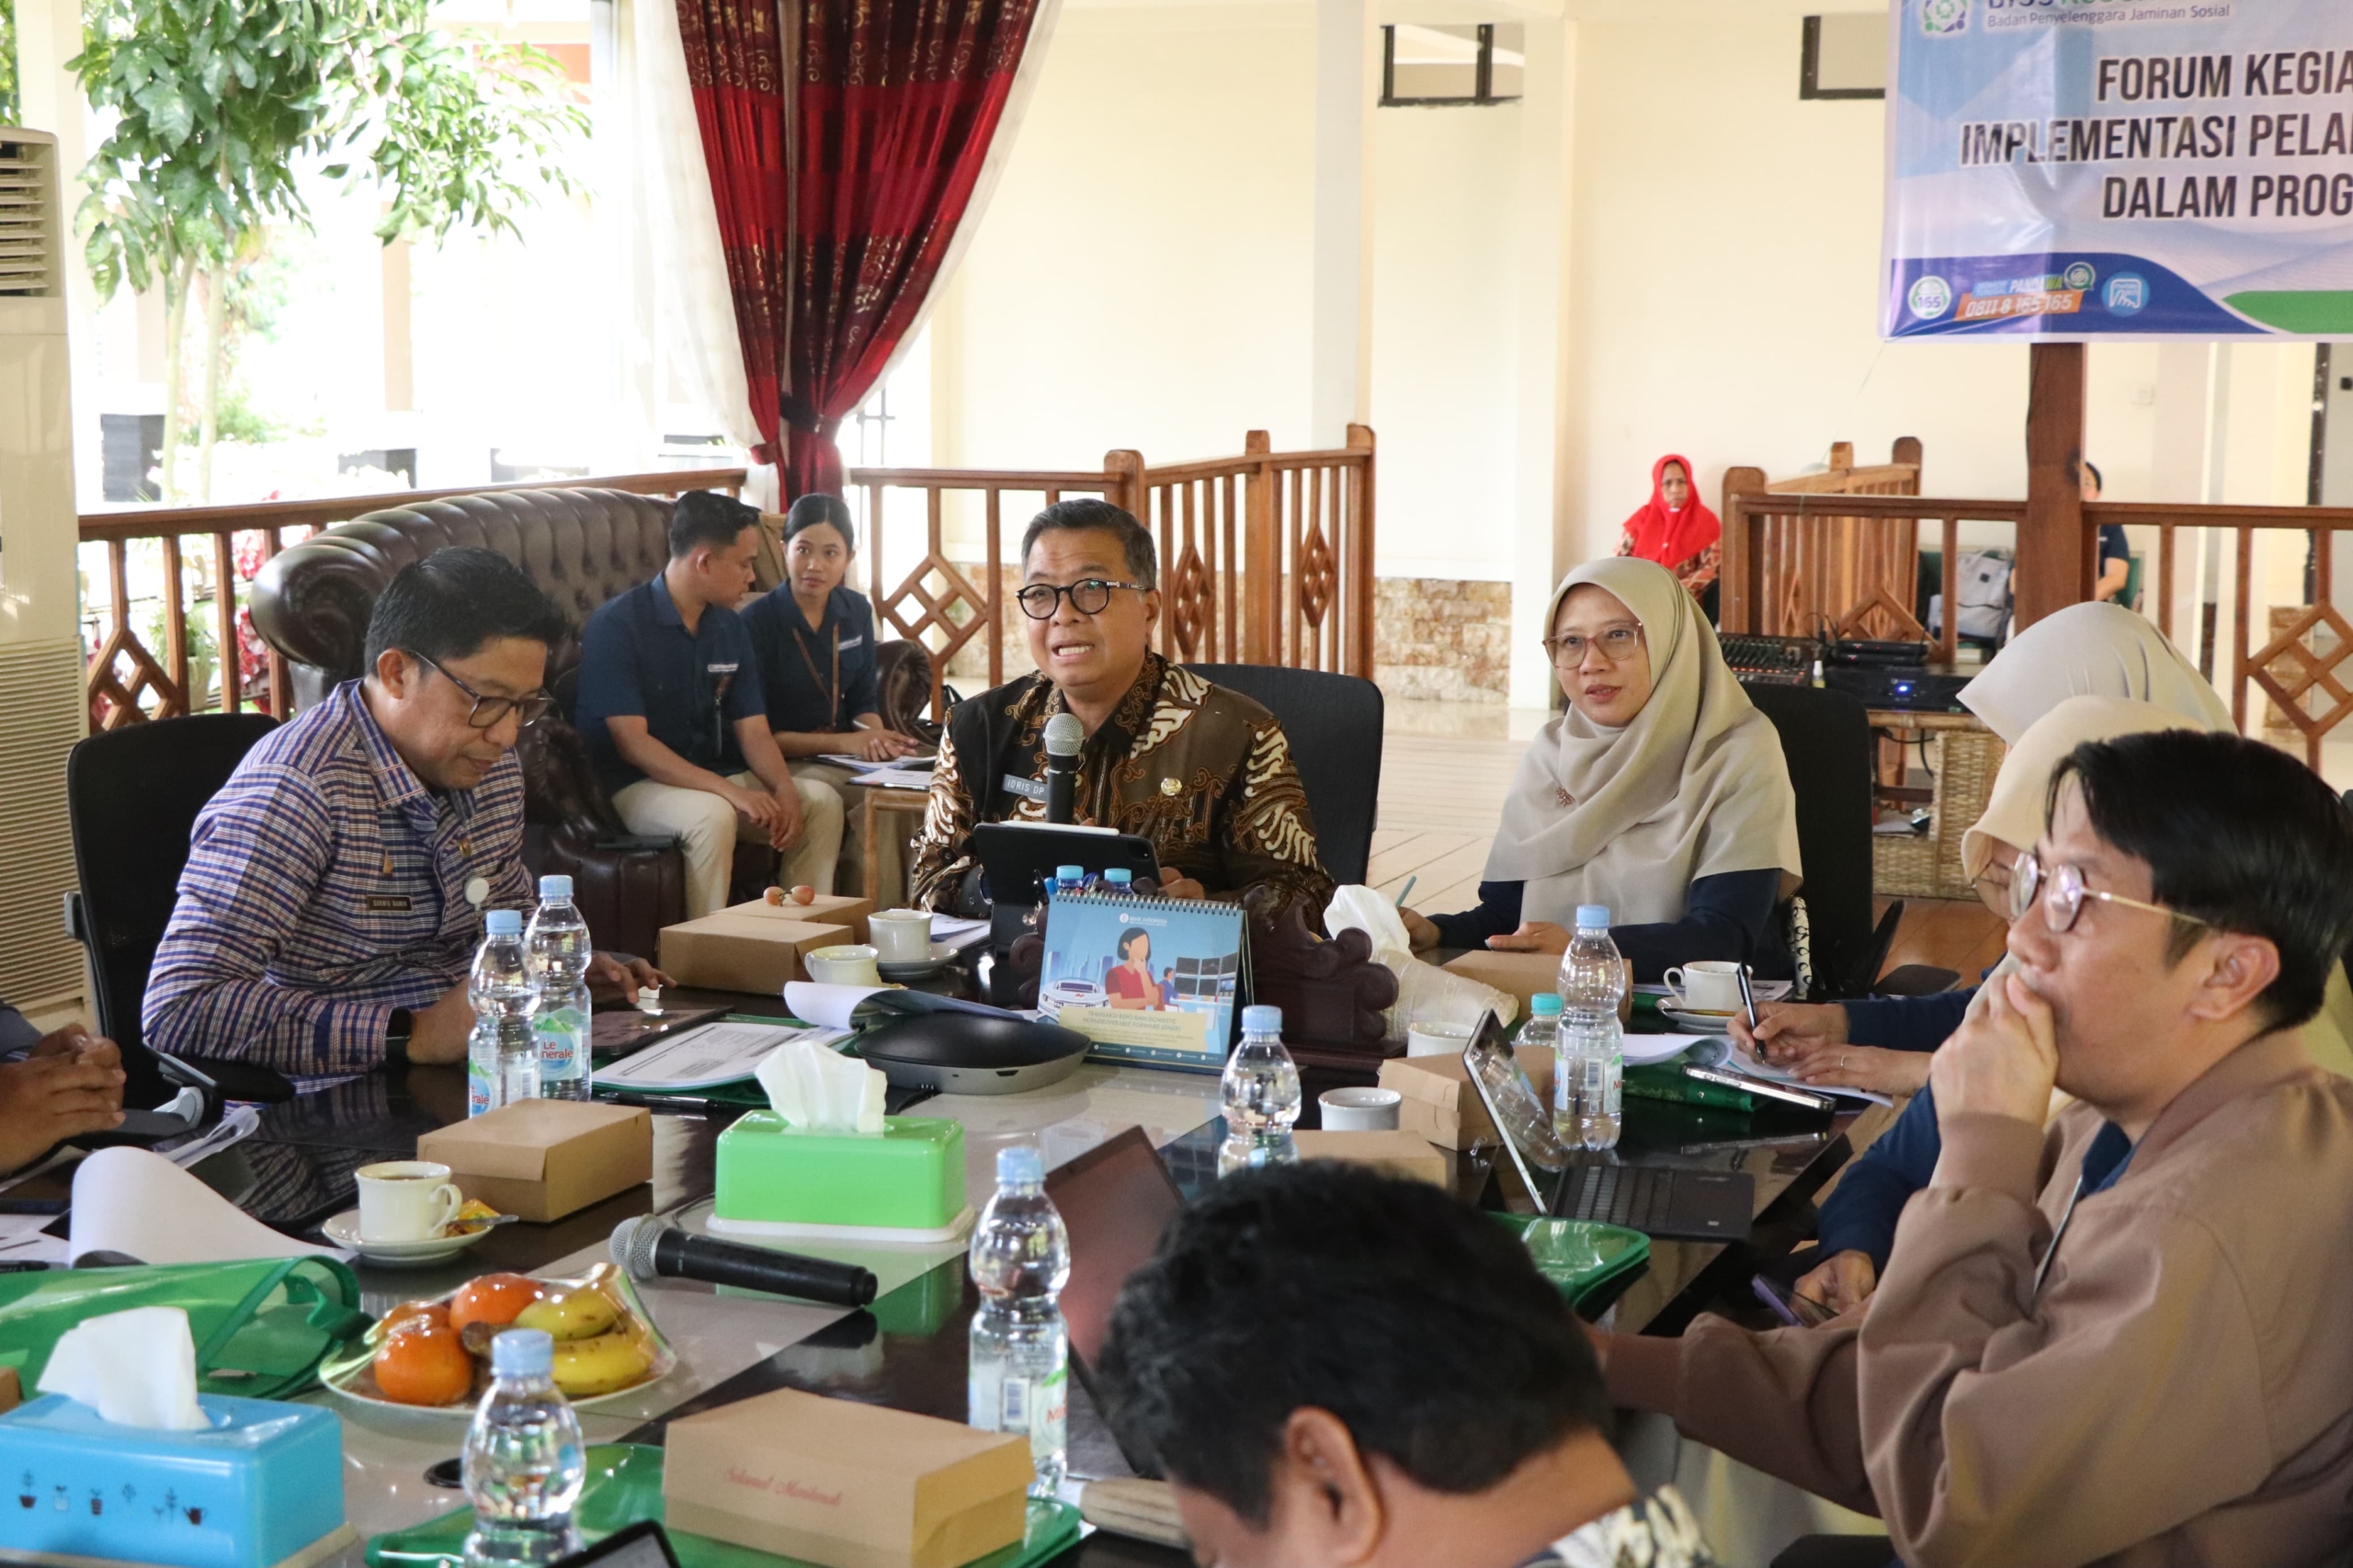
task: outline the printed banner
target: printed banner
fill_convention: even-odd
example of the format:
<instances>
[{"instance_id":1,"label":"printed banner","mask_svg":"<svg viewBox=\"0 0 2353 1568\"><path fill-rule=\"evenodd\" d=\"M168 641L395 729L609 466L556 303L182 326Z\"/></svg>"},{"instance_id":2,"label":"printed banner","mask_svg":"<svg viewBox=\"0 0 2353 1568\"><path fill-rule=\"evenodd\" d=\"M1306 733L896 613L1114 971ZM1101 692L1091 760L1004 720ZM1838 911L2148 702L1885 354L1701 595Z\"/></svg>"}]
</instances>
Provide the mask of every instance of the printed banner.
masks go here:
<instances>
[{"instance_id":1,"label":"printed banner","mask_svg":"<svg viewBox=\"0 0 2353 1568\"><path fill-rule=\"evenodd\" d=\"M2060 340L2123 336L2353 336L2353 0L1897 0L1892 14L1882 334L1893 338L1950 334L2024 335Z\"/></svg>"}]
</instances>

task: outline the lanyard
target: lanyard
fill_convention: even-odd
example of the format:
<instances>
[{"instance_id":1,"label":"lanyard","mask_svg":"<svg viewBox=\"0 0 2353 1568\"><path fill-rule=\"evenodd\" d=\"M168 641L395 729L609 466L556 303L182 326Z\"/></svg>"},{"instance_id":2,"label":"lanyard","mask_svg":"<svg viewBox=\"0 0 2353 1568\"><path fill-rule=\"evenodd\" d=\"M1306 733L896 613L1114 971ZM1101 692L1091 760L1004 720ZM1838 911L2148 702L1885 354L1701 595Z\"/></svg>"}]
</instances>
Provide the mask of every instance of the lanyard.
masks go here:
<instances>
[{"instance_id":1,"label":"lanyard","mask_svg":"<svg viewBox=\"0 0 2353 1568\"><path fill-rule=\"evenodd\" d=\"M840 711L840 627L837 621L833 627L832 648L832 679L827 690L828 700L826 724L838 726L842 722ZM806 646L801 627L796 625L793 629L796 646L813 684L821 679L816 665Z\"/></svg>"}]
</instances>

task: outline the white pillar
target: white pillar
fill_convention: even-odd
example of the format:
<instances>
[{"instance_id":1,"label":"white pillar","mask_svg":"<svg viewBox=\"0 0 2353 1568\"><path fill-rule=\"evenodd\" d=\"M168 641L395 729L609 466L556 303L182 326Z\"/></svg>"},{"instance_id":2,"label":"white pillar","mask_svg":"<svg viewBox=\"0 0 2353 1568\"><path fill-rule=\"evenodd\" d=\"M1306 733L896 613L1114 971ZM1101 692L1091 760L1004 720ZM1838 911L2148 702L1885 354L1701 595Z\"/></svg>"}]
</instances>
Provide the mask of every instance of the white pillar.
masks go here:
<instances>
[{"instance_id":1,"label":"white pillar","mask_svg":"<svg viewBox=\"0 0 2353 1568\"><path fill-rule=\"evenodd\" d=\"M1525 21L1526 62L1521 114L1518 343L1517 374L1509 696L1513 707L1549 707L1554 695L1550 665L1542 652L1543 609L1573 555L1567 504L1572 400L1568 300L1576 24L1531 15Z\"/></svg>"},{"instance_id":2,"label":"white pillar","mask_svg":"<svg viewBox=\"0 0 2353 1568\"><path fill-rule=\"evenodd\" d=\"M1348 423L1369 421L1370 374L1370 113L1378 91L1378 28L1367 0L1316 0L1313 232L1311 357L1310 439L1318 448L1343 445Z\"/></svg>"}]
</instances>

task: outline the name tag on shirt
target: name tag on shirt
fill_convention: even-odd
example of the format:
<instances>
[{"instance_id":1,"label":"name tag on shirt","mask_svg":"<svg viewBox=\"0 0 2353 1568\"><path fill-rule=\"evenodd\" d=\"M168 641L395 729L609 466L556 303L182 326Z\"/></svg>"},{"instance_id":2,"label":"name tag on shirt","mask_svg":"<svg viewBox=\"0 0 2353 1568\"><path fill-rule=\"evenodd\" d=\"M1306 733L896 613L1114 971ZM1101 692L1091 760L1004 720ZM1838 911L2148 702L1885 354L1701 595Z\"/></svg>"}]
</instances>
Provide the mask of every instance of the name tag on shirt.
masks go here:
<instances>
[{"instance_id":1,"label":"name tag on shirt","mask_svg":"<svg viewBox=\"0 0 2353 1568\"><path fill-rule=\"evenodd\" d=\"M1003 788L1008 791L1032 801L1041 802L1047 799L1047 787L1041 782L1021 778L1006 774L1002 780Z\"/></svg>"},{"instance_id":2,"label":"name tag on shirt","mask_svg":"<svg viewBox=\"0 0 2353 1568\"><path fill-rule=\"evenodd\" d=\"M412 911L412 900L406 896L376 894L366 896L365 906L369 913L408 913Z\"/></svg>"},{"instance_id":3,"label":"name tag on shirt","mask_svg":"<svg viewBox=\"0 0 2353 1568\"><path fill-rule=\"evenodd\" d=\"M861 646L864 641L863 634L839 642L838 647L843 650L847 650Z\"/></svg>"}]
</instances>

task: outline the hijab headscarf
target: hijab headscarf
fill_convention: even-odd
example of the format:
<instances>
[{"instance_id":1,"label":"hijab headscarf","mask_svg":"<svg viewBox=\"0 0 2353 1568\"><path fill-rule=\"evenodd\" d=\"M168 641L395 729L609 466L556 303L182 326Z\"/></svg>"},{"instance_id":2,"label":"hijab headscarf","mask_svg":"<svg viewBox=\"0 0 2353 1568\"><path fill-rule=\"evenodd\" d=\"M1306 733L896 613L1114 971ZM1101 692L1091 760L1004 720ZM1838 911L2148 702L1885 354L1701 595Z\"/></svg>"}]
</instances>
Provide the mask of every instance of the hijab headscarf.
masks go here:
<instances>
[{"instance_id":1,"label":"hijab headscarf","mask_svg":"<svg viewBox=\"0 0 2353 1568\"><path fill-rule=\"evenodd\" d=\"M2080 744L2117 739L2126 735L2176 729L2230 731L2228 724L2213 724L2209 714L2183 711L2151 702L2105 696L2085 696L2067 699L2033 722L2013 744L1999 767L1982 816L1962 835L1961 856L1964 871L1974 881L1991 863L1996 839L2018 848L2032 848L2045 830L2049 780L2060 762Z\"/></svg>"},{"instance_id":2,"label":"hijab headscarf","mask_svg":"<svg viewBox=\"0 0 2353 1568\"><path fill-rule=\"evenodd\" d=\"M2234 733L2225 714L2200 711L2195 693L2190 694L2192 711L2150 702L2100 696L2074 697L2057 704L2018 736L2000 766L1983 815L1964 835L1961 851L1966 873L1974 881L1990 866L1995 839L2022 848L2034 846L2045 831L2049 780L2060 762L2080 744L2172 729ZM2306 1051L2316 1064L2339 1075L2353 1077L2353 991L2342 962L2332 965L2320 1013L2301 1027ZM2016 970L2015 960L2006 954L1994 972L1997 976Z\"/></svg>"},{"instance_id":3,"label":"hijab headscarf","mask_svg":"<svg viewBox=\"0 0 2353 1568\"><path fill-rule=\"evenodd\" d=\"M1614 924L1643 924L1680 919L1696 877L1775 868L1783 872L1785 895L1801 871L1793 793L1777 730L1748 699L1721 654L1714 632L1671 572L1648 561L1620 557L1588 562L1565 576L1545 613L1548 636L1571 589L1592 583L1621 600L1643 626L1653 677L1652 694L1633 721L1620 729L1599 725L1572 707L1539 731L1519 765L1484 871L1485 881L1523 881L1522 919L1568 925L1580 903L1607 904Z\"/></svg>"},{"instance_id":4,"label":"hijab headscarf","mask_svg":"<svg viewBox=\"0 0 2353 1568\"><path fill-rule=\"evenodd\" d=\"M2006 743L2015 744L2031 725L2070 697L2096 695L2143 700L2198 722L2191 727L2234 732L2229 710L2212 687L2150 620L2116 604L2093 602L2072 606L2041 619L2017 635L1960 694L1960 699Z\"/></svg>"},{"instance_id":5,"label":"hijab headscarf","mask_svg":"<svg viewBox=\"0 0 2353 1568\"><path fill-rule=\"evenodd\" d=\"M1720 540L1720 519L1699 497L1695 469L1680 454L1667 454L1654 463L1652 498L1628 518L1624 526L1631 557L1662 564L1671 569L1689 560ZM1670 509L1662 492L1664 469L1671 463L1681 467L1691 487L1689 499L1681 510Z\"/></svg>"}]
</instances>

